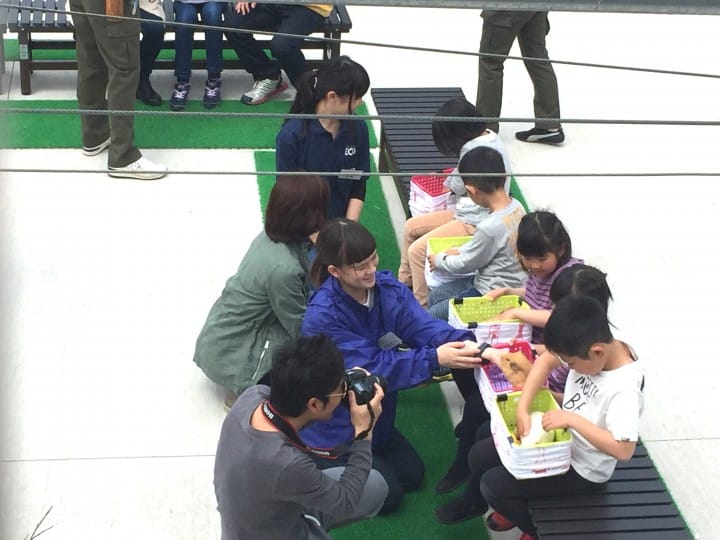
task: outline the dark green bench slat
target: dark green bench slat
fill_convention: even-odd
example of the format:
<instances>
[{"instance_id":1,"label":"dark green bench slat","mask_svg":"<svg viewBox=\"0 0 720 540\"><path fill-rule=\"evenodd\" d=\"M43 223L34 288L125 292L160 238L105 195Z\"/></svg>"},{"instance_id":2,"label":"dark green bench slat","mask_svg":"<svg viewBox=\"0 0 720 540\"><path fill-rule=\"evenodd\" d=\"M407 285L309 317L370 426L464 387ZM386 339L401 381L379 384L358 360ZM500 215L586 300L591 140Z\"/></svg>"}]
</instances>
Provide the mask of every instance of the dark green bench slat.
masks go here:
<instances>
[{"instance_id":1,"label":"dark green bench slat","mask_svg":"<svg viewBox=\"0 0 720 540\"><path fill-rule=\"evenodd\" d=\"M541 519L547 509L573 507L584 507L605 506L622 505L627 506L649 504L669 504L673 503L670 493L666 492L658 492L644 493L641 498L635 493L618 493L612 494L602 493L590 494L582 496L557 497L548 499L531 501L531 512L533 515L533 519Z\"/></svg>"},{"instance_id":2,"label":"dark green bench slat","mask_svg":"<svg viewBox=\"0 0 720 540\"><path fill-rule=\"evenodd\" d=\"M683 519L644 446L639 442L632 458L626 462L619 462L611 479L598 492L586 495L557 497L529 502L531 516L537 528L538 537L542 540L570 540L574 538L585 540L686 540L691 538Z\"/></svg>"},{"instance_id":3,"label":"dark green bench slat","mask_svg":"<svg viewBox=\"0 0 720 540\"><path fill-rule=\"evenodd\" d=\"M639 480L658 480L660 477L656 469L652 468L641 468L637 469L631 468L620 469L615 472L610 482L625 482Z\"/></svg>"},{"instance_id":4,"label":"dark green bench slat","mask_svg":"<svg viewBox=\"0 0 720 540\"><path fill-rule=\"evenodd\" d=\"M558 532L565 534L576 533L578 538L586 533L617 532L674 530L681 531L685 530L685 525L682 519L678 515L671 517L637 518L602 520L583 520L556 522L542 522L536 525L540 538L546 533L551 534Z\"/></svg>"},{"instance_id":5,"label":"dark green bench slat","mask_svg":"<svg viewBox=\"0 0 720 540\"><path fill-rule=\"evenodd\" d=\"M643 519L658 517L677 517L677 511L672 504L643 504L643 505L584 507L565 507L548 510L543 511L541 519L538 519L538 525L545 522L564 521L601 520L624 518L632 518L642 514Z\"/></svg>"},{"instance_id":6,"label":"dark green bench slat","mask_svg":"<svg viewBox=\"0 0 720 540\"><path fill-rule=\"evenodd\" d=\"M546 534L541 537L544 540L641 540L692 540L687 531L675 530L670 531L639 531L627 532L629 531L615 532L607 531L600 533L582 533L579 537L576 533L568 534Z\"/></svg>"},{"instance_id":7,"label":"dark green bench slat","mask_svg":"<svg viewBox=\"0 0 720 540\"><path fill-rule=\"evenodd\" d=\"M32 25L34 27L40 27L44 26L44 18L45 12L41 11L33 11L31 15ZM32 6L35 7L44 8L44 2L41 0L32 0ZM52 17L52 14L48 13L48 18Z\"/></svg>"},{"instance_id":8,"label":"dark green bench slat","mask_svg":"<svg viewBox=\"0 0 720 540\"><path fill-rule=\"evenodd\" d=\"M66 13L64 13L65 9L65 0L61 0L54 2L54 9L62 11L56 15L55 22L55 26L61 28L66 28L71 25L67 17Z\"/></svg>"}]
</instances>

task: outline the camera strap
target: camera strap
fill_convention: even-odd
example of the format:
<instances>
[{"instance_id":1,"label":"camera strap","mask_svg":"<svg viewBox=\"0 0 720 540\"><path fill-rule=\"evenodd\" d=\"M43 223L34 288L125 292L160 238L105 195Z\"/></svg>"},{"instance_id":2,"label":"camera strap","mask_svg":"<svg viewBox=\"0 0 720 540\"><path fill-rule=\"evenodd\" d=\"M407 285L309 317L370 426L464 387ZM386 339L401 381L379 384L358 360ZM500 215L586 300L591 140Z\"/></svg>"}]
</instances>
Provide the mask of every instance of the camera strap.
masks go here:
<instances>
[{"instance_id":1,"label":"camera strap","mask_svg":"<svg viewBox=\"0 0 720 540\"><path fill-rule=\"evenodd\" d=\"M365 430L357 435L354 440L360 440L365 439L372 429L374 425L375 417L374 411L369 402L367 404L368 411L370 415L370 420L369 427Z\"/></svg>"},{"instance_id":2,"label":"camera strap","mask_svg":"<svg viewBox=\"0 0 720 540\"><path fill-rule=\"evenodd\" d=\"M261 409L266 418L283 434L291 444L303 451L325 459L337 459L340 455L344 454L347 448L344 444L334 448L329 449L323 448L314 448L307 445L302 441L295 430L272 406L268 400L264 400L262 404Z\"/></svg>"}]
</instances>

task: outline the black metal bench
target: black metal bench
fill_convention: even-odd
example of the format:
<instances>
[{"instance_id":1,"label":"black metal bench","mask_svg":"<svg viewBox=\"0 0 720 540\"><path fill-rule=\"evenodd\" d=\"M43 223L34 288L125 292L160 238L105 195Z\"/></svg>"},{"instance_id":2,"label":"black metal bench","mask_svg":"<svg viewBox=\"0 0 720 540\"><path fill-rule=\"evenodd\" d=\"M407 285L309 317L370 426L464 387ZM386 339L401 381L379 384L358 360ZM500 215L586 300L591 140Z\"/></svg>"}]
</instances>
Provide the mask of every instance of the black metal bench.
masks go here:
<instances>
[{"instance_id":1,"label":"black metal bench","mask_svg":"<svg viewBox=\"0 0 720 540\"><path fill-rule=\"evenodd\" d=\"M381 138L380 143L379 172L393 172L397 173L418 171L425 172L438 171L456 166L457 158L444 156L437 150L432 137L432 121L400 120L389 119L381 121ZM373 88L371 93L378 115L404 115L433 116L443 104L452 98L459 97L466 98L460 87L432 87L430 88ZM407 216L411 215L408 207L410 176L395 176L395 183ZM511 178L510 192L512 197L518 200L527 210L528 206L514 178Z\"/></svg>"},{"instance_id":2,"label":"black metal bench","mask_svg":"<svg viewBox=\"0 0 720 540\"><path fill-rule=\"evenodd\" d=\"M75 42L72 37L58 36L53 39L33 39L37 34L60 33L72 34L74 29L70 17L64 13L66 9L66 0L4 0L5 3L13 4L8 13L8 27L11 32L17 33L19 46L21 90L23 95L31 94L31 73L37 70L77 70L77 63L75 59L33 59L33 52L41 50L75 50ZM348 33L353 26L345 5L335 5L333 11L325 20L323 28L320 32L326 40L340 40L343 33ZM340 56L340 42L315 39L305 39L303 45L303 49L323 50L322 60ZM172 69L175 61L159 59L153 67L159 69ZM224 60L224 67L228 69L241 69L238 59ZM204 39L194 39L193 49L205 50ZM174 50L174 39L169 37L162 48ZM204 67L204 60L194 59L192 66L195 70ZM257 35L259 41L269 42L270 36ZM58 11L57 13L40 11L32 8L39 8ZM315 67L320 60L309 60L310 66ZM224 49L231 49L230 45L224 39ZM170 24L167 30L172 31Z\"/></svg>"},{"instance_id":3,"label":"black metal bench","mask_svg":"<svg viewBox=\"0 0 720 540\"><path fill-rule=\"evenodd\" d=\"M554 498L530 501L530 510L540 540L687 540L693 538L643 444L638 443L634 456L628 462L619 462L615 472L602 491L590 495Z\"/></svg>"},{"instance_id":4,"label":"black metal bench","mask_svg":"<svg viewBox=\"0 0 720 540\"><path fill-rule=\"evenodd\" d=\"M432 138L432 121L396 120L382 120L380 143L379 172L437 171L457 165L457 158L444 156L436 148ZM449 87L445 88L372 88L371 93L378 115L399 114L433 116L445 102L454 97L465 97L460 87ZM408 205L410 176L399 176L394 180L408 216L410 215Z\"/></svg>"}]
</instances>

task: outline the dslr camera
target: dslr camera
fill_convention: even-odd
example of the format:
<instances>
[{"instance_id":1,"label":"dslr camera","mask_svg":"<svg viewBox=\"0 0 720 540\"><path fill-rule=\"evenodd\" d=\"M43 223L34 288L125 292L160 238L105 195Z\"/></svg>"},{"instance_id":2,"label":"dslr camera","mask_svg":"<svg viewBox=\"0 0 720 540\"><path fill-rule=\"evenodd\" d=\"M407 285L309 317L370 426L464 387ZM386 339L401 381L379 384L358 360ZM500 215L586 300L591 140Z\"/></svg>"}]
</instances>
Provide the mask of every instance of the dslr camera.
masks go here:
<instances>
[{"instance_id":1,"label":"dslr camera","mask_svg":"<svg viewBox=\"0 0 720 540\"><path fill-rule=\"evenodd\" d=\"M354 392L356 397L356 404L361 405L369 403L376 393L374 385L375 383L379 384L382 389L386 391L387 385L386 379L380 375L369 375L362 369L356 368L345 371L345 380L348 391ZM349 407L349 399L346 395L344 404Z\"/></svg>"}]
</instances>

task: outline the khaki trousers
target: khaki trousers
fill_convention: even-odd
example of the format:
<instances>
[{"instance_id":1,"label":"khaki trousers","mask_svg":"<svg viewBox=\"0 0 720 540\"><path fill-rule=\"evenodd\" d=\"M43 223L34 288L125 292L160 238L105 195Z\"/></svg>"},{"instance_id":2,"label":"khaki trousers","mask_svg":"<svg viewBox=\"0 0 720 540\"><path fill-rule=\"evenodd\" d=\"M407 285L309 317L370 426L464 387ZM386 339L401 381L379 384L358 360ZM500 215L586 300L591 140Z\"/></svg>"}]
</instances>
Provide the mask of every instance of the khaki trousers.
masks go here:
<instances>
[{"instance_id":1,"label":"khaki trousers","mask_svg":"<svg viewBox=\"0 0 720 540\"><path fill-rule=\"evenodd\" d=\"M139 46L140 20L115 20L105 17L91 17L74 14L73 21L75 32L78 65L77 86L78 105L80 109L94 111L113 110L134 111L136 95L139 76ZM134 115L81 115L82 143L84 147L94 147L111 137L107 166L114 167L123 167L141 158L141 153L134 145ZM75 12L105 15L105 2L101 0L70 0L70 9ZM125 15L130 16L130 3L125 1Z\"/></svg>"},{"instance_id":2,"label":"khaki trousers","mask_svg":"<svg viewBox=\"0 0 720 540\"><path fill-rule=\"evenodd\" d=\"M546 47L546 35L549 31L547 12L516 12L483 10L483 24L480 48L480 52L504 55L508 54L517 37L522 56L527 57L549 59ZM551 63L547 62L526 61L525 65L534 87L534 114L536 118L536 126L540 128L553 129L560 127L558 120L541 120L547 118L560 118L560 112L557 79ZM499 117L501 112L503 85L504 58L485 57L481 56L479 60L478 85L476 106L484 117ZM497 132L499 128L497 123L489 122L486 127Z\"/></svg>"}]
</instances>

